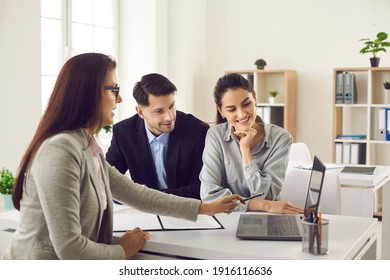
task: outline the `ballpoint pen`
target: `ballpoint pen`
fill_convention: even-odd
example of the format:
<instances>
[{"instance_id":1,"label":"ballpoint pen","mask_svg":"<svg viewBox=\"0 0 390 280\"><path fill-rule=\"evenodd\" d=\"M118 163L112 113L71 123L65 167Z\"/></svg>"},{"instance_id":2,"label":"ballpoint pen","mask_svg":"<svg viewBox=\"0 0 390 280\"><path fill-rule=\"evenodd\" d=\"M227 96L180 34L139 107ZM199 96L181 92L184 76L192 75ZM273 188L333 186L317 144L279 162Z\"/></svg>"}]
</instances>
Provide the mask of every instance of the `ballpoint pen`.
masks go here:
<instances>
[{"instance_id":1,"label":"ballpoint pen","mask_svg":"<svg viewBox=\"0 0 390 280\"><path fill-rule=\"evenodd\" d=\"M264 196L265 193L261 193L259 194L253 195L249 197L242 200L242 202L244 202L252 199L255 198L262 196Z\"/></svg>"},{"instance_id":2,"label":"ballpoint pen","mask_svg":"<svg viewBox=\"0 0 390 280\"><path fill-rule=\"evenodd\" d=\"M319 211L318 218L319 234L319 243L321 247L322 244L322 216L321 211Z\"/></svg>"}]
</instances>

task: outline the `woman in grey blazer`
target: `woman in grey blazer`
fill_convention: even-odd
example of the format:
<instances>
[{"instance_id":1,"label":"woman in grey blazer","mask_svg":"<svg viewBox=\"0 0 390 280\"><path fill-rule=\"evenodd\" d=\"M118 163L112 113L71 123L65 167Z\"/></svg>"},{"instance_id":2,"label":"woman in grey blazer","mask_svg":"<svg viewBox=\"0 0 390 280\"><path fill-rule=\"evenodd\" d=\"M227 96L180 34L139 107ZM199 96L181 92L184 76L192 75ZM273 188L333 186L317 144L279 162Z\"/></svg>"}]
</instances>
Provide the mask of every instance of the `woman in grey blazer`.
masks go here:
<instances>
[{"instance_id":1,"label":"woman in grey blazer","mask_svg":"<svg viewBox=\"0 0 390 280\"><path fill-rule=\"evenodd\" d=\"M239 195L232 195L211 203L202 203L198 200L166 194L135 183L107 164L101 149L93 136L101 126L112 124L116 105L122 101L117 83L116 72L116 62L108 56L96 53L88 53L73 57L65 63L59 75L48 104L34 137L21 162L13 191L13 201L16 209L20 210L20 225L13 237L10 247L4 255L5 259L123 259L132 257L141 249L149 237L148 233L137 228L126 233L120 238L118 244L111 244L113 227L113 199L147 212L183 218L194 221L199 213L211 215L220 212L230 213L242 199Z\"/></svg>"}]
</instances>

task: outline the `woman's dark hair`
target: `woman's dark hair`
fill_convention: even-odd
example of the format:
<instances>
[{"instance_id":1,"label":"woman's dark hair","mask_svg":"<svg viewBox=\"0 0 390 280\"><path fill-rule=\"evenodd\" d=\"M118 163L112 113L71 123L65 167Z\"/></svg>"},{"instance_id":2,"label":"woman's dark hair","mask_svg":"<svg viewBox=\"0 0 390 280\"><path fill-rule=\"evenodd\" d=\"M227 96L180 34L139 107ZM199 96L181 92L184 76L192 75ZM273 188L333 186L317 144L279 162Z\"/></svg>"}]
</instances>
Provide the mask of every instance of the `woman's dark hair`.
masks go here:
<instances>
[{"instance_id":1,"label":"woman's dark hair","mask_svg":"<svg viewBox=\"0 0 390 280\"><path fill-rule=\"evenodd\" d=\"M37 151L43 142L50 137L61 132L81 128L89 129L91 135L95 133L92 129L101 126L101 122L102 100L101 96L108 70L115 70L116 66L116 61L109 56L97 53L85 53L73 57L64 64L59 74L45 111L41 119L34 136L23 157L17 173L12 195L13 203L16 209L20 210L20 201L23 195L23 186L26 173Z\"/></svg>"},{"instance_id":2,"label":"woman's dark hair","mask_svg":"<svg viewBox=\"0 0 390 280\"><path fill-rule=\"evenodd\" d=\"M168 95L173 93L177 90L176 87L169 79L162 75L157 73L152 73L144 76L140 79L142 80L138 82L134 85L133 91L133 95L138 105L149 106L149 95L158 96L163 96Z\"/></svg>"},{"instance_id":3,"label":"woman's dark hair","mask_svg":"<svg viewBox=\"0 0 390 280\"><path fill-rule=\"evenodd\" d=\"M241 74L234 73L230 73L223 76L223 77L219 78L214 89L214 100L216 105L217 105L220 109L222 105L221 100L223 96L228 90L240 88L246 90L254 95L255 95L254 91L248 80L244 78ZM222 123L227 121L221 115L217 109L216 111L216 121L215 119L216 124Z\"/></svg>"}]
</instances>

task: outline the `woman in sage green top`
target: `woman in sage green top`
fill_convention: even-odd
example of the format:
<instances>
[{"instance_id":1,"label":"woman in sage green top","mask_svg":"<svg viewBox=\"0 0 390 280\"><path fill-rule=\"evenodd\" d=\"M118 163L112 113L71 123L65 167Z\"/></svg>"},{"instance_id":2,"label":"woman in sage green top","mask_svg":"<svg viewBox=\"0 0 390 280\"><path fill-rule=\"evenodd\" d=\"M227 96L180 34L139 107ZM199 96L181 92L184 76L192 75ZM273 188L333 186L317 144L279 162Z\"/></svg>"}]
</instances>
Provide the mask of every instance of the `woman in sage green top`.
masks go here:
<instances>
[{"instance_id":1,"label":"woman in sage green top","mask_svg":"<svg viewBox=\"0 0 390 280\"><path fill-rule=\"evenodd\" d=\"M100 127L112 124L116 105L122 101L120 94L115 71L116 63L111 57L96 53L88 53L75 56L65 63L59 75L48 104L34 137L21 162L13 191L13 201L16 209L20 210L20 224L4 257L6 259L123 259L132 257L141 249L150 235L137 227L119 238L118 244L111 244L113 228L113 199L123 202L143 211L182 218L195 221L199 213L212 215L218 212L231 212L242 198L238 195L230 196L212 203L202 203L198 200L166 194L135 183L106 163L103 153L94 136Z\"/></svg>"}]
</instances>

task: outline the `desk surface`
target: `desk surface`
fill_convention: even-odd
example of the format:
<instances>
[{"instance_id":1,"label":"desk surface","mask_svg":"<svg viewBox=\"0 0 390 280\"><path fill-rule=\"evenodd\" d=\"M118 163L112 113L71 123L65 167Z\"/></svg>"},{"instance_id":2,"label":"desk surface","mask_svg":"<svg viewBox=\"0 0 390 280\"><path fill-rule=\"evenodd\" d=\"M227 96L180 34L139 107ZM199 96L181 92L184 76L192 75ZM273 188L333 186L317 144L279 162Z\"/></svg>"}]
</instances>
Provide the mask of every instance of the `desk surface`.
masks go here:
<instances>
[{"instance_id":1,"label":"desk surface","mask_svg":"<svg viewBox=\"0 0 390 280\"><path fill-rule=\"evenodd\" d=\"M323 215L330 220L329 235L329 254L324 256L315 256L301 252L302 243L299 241L278 241L240 240L235 237L236 230L240 213L233 213L229 215L223 214L215 215L225 228L221 230L197 230L175 231L165 231L151 232L151 237L141 252L156 254L163 254L171 257L203 259L252 259L283 260L290 259L294 260L311 259L331 260L346 259L354 259L360 252L366 243L376 240L377 235L375 231L375 226L378 220L371 218L351 217L345 216Z\"/></svg>"},{"instance_id":2,"label":"desk surface","mask_svg":"<svg viewBox=\"0 0 390 280\"><path fill-rule=\"evenodd\" d=\"M330 219L329 234L329 254L324 256L315 256L300 252L302 244L300 241L258 241L240 240L235 237L236 229L239 217L241 213L234 213L230 214L220 214L216 215L218 219L226 229L212 230L161 231L151 232L151 238L146 244L142 251L146 253L161 254L176 257L199 259L266 259L270 260L287 259L301 260L302 259L319 259L323 260L354 259L361 251L364 246L369 243L376 240L377 235L375 231L377 220L372 218L351 217L347 216L324 215L324 218ZM0 228L17 228L19 217L19 212L15 210L0 213ZM121 235L121 233L114 234L114 240Z\"/></svg>"}]
</instances>

